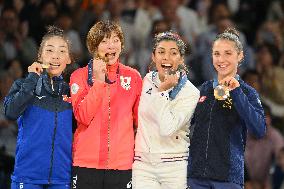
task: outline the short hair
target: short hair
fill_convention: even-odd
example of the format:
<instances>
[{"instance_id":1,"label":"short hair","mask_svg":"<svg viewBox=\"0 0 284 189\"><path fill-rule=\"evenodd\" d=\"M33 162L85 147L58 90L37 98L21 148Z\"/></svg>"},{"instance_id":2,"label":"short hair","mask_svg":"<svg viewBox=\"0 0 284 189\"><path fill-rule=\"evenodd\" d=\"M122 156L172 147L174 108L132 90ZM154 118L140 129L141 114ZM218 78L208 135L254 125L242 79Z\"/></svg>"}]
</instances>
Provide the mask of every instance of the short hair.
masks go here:
<instances>
[{"instance_id":1,"label":"short hair","mask_svg":"<svg viewBox=\"0 0 284 189\"><path fill-rule=\"evenodd\" d=\"M186 45L179 35L178 34L171 31L168 31L164 32L156 34L153 43L153 52L155 51L158 45L161 41L172 41L176 42L177 45L181 56L184 56L186 51Z\"/></svg>"},{"instance_id":2,"label":"short hair","mask_svg":"<svg viewBox=\"0 0 284 189\"><path fill-rule=\"evenodd\" d=\"M99 21L90 29L87 35L86 43L89 53L93 56L96 52L98 47L101 42L105 37L108 38L110 37L112 32L113 32L118 35L119 40L120 38L122 50L124 49L124 36L121 28L116 22L108 21Z\"/></svg>"}]
</instances>

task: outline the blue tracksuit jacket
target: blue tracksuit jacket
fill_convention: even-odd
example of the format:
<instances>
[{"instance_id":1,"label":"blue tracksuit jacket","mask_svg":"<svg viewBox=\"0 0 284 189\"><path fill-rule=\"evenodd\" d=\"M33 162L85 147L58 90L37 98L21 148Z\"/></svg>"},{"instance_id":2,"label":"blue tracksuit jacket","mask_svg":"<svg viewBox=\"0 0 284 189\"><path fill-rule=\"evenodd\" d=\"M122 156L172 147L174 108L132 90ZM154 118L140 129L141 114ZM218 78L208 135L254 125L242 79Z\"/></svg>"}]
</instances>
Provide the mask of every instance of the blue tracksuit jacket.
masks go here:
<instances>
[{"instance_id":1,"label":"blue tracksuit jacket","mask_svg":"<svg viewBox=\"0 0 284 189\"><path fill-rule=\"evenodd\" d=\"M69 184L71 176L71 161L72 157L71 153L72 135L72 109L70 103L63 101L62 95L69 95L69 88L68 84L64 82L62 77L53 77L53 87L51 86L46 73L40 77L34 73L30 73L26 78L15 81L4 103L5 111L6 116L11 119L17 119L19 132L18 133L14 172L12 175L12 181L17 182L40 184Z\"/></svg>"},{"instance_id":2,"label":"blue tracksuit jacket","mask_svg":"<svg viewBox=\"0 0 284 189\"><path fill-rule=\"evenodd\" d=\"M208 81L203 84L200 91L200 99L195 110L194 121L194 129L190 147L190 152L188 170L189 177L200 179L209 179L218 181L231 182L243 185L244 175L244 154L247 131L259 138L264 136L266 128L263 108L262 107L257 92L251 87L239 79L240 87L230 91L230 98L224 101L215 100L213 87L218 83L215 81Z\"/></svg>"}]
</instances>

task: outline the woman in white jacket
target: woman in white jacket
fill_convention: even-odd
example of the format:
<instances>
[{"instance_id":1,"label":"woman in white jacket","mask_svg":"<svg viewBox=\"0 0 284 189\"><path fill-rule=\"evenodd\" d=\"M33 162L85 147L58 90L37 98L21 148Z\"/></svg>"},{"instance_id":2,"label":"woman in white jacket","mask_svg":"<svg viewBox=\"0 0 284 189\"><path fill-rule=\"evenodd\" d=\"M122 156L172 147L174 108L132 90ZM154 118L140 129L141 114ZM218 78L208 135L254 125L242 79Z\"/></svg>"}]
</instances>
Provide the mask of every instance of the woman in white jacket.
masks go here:
<instances>
[{"instance_id":1,"label":"woman in white jacket","mask_svg":"<svg viewBox=\"0 0 284 189\"><path fill-rule=\"evenodd\" d=\"M135 160L133 165L132 182L134 189L185 189L187 186L186 181L189 140L188 136L189 132L190 122L199 98L199 91L187 78L185 71L184 60L185 50L186 46L178 34L170 32L164 32L157 35L154 40L152 59L157 71L151 71L144 78L138 113L138 127L135 144Z\"/></svg>"}]
</instances>

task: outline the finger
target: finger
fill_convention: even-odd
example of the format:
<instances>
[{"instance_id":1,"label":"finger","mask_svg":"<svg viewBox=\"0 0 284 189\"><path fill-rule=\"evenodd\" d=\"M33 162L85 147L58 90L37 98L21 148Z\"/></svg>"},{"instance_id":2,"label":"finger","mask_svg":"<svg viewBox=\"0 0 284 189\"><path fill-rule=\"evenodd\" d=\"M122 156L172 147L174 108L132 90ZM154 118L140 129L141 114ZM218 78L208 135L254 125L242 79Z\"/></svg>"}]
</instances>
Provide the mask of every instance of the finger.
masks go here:
<instances>
[{"instance_id":1,"label":"finger","mask_svg":"<svg viewBox=\"0 0 284 189\"><path fill-rule=\"evenodd\" d=\"M39 74L41 74L43 72L43 68L40 66L36 66L38 67L35 67L36 72Z\"/></svg>"}]
</instances>

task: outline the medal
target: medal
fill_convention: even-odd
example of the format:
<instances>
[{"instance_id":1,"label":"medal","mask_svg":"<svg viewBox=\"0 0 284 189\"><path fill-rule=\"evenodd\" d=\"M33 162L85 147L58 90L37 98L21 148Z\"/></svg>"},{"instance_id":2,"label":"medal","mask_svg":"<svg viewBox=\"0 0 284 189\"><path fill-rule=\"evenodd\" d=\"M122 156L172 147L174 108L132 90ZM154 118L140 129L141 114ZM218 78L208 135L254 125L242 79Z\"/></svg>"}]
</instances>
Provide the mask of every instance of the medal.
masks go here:
<instances>
[{"instance_id":1,"label":"medal","mask_svg":"<svg viewBox=\"0 0 284 189\"><path fill-rule=\"evenodd\" d=\"M96 56L96 59L100 59L106 63L107 65L109 61L108 57L100 55L101 54L96 54L95 58Z\"/></svg>"},{"instance_id":2,"label":"medal","mask_svg":"<svg viewBox=\"0 0 284 189\"><path fill-rule=\"evenodd\" d=\"M42 68L44 69L48 69L50 66L50 64L42 64Z\"/></svg>"},{"instance_id":3,"label":"medal","mask_svg":"<svg viewBox=\"0 0 284 189\"><path fill-rule=\"evenodd\" d=\"M229 88L227 86L223 85L219 85L215 87L214 90L214 97L218 100L225 100L230 96L229 92Z\"/></svg>"}]
</instances>

